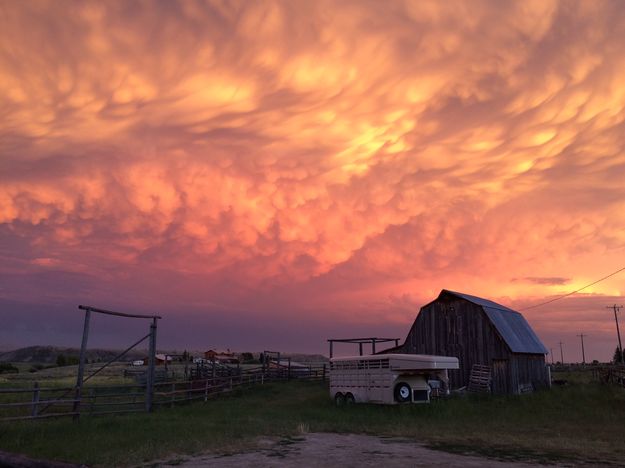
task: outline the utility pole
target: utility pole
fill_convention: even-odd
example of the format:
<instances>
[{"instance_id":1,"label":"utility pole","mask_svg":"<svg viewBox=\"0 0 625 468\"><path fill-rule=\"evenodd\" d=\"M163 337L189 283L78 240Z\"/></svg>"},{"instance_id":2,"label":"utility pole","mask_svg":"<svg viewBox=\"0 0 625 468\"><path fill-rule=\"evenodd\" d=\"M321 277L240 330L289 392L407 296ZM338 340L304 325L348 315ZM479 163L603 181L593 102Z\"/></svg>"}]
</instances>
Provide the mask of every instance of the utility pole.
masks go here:
<instances>
[{"instance_id":1,"label":"utility pole","mask_svg":"<svg viewBox=\"0 0 625 468\"><path fill-rule=\"evenodd\" d=\"M561 342L559 342L560 349L561 355L561 362L562 366L564 364L563 355L563 349L562 347L563 343Z\"/></svg>"},{"instance_id":2,"label":"utility pole","mask_svg":"<svg viewBox=\"0 0 625 468\"><path fill-rule=\"evenodd\" d=\"M617 312L624 306L620 305L618 307L615 303L613 306L606 306L606 308L611 308L612 310L613 308L616 325L619 351L622 357L623 351L621 342L620 329L619 331L618 317Z\"/></svg>"},{"instance_id":3,"label":"utility pole","mask_svg":"<svg viewBox=\"0 0 625 468\"><path fill-rule=\"evenodd\" d=\"M550 348L551 362L552 366L554 363L553 352L553 348Z\"/></svg>"},{"instance_id":4,"label":"utility pole","mask_svg":"<svg viewBox=\"0 0 625 468\"><path fill-rule=\"evenodd\" d=\"M578 335L577 335L581 340L582 356L583 360L582 364L586 364L585 362L585 358L584 341L584 337L587 336L582 333Z\"/></svg>"}]
</instances>

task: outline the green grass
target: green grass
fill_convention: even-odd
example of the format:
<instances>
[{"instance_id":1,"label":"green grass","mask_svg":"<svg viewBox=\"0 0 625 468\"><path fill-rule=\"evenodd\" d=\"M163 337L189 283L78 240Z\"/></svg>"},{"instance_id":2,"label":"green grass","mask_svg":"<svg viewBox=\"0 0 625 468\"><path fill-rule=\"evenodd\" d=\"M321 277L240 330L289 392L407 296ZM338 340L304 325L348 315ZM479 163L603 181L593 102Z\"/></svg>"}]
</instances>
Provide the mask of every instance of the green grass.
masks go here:
<instances>
[{"instance_id":1,"label":"green grass","mask_svg":"<svg viewBox=\"0 0 625 468\"><path fill-rule=\"evenodd\" d=\"M70 365L61 367L57 367L49 364L29 363L12 363L21 371L16 374L0 374L0 387L22 388L23 387L32 386L33 382L37 381L43 386L70 386L75 385L78 367L77 365ZM134 382L132 378L123 378L124 369L130 368L127 363L114 363L89 381L90 384L111 385L115 385ZM86 365L85 372L85 377L95 370L101 367L104 363L91 363ZM30 372L29 369L38 364L46 367L35 372Z\"/></svg>"},{"instance_id":2,"label":"green grass","mask_svg":"<svg viewBox=\"0 0 625 468\"><path fill-rule=\"evenodd\" d=\"M569 386L517 397L456 398L427 405L391 406L363 405L341 408L334 407L324 386L318 383L290 382L270 384L239 390L230 395L208 402L161 409L154 413L112 417L83 418L78 424L66 419L61 420L0 424L0 449L26 454L32 457L110 466L130 465L144 463L157 459L179 460L189 455L208 451L227 453L253 448L258 436L272 436L289 439L307 432L334 432L406 437L440 450L478 454L506 460L528 460L549 463L560 461L580 461L598 464L624 464L625 450L622 443L625 414L625 392L619 388L590 383L573 383Z\"/></svg>"}]
</instances>

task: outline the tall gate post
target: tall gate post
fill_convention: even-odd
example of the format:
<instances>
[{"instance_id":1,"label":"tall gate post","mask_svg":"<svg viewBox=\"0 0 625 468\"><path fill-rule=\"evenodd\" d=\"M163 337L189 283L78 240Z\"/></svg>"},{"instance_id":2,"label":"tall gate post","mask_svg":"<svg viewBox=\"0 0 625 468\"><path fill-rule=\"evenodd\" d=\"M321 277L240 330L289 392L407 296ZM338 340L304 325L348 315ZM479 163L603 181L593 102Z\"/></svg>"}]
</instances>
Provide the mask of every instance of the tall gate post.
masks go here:
<instances>
[{"instance_id":1,"label":"tall gate post","mask_svg":"<svg viewBox=\"0 0 625 468\"><path fill-rule=\"evenodd\" d=\"M157 323L157 319L153 318L152 324L150 326L149 345L148 368L146 383L146 411L151 412L153 408L153 399L155 375L156 351L156 341Z\"/></svg>"},{"instance_id":2,"label":"tall gate post","mask_svg":"<svg viewBox=\"0 0 625 468\"><path fill-rule=\"evenodd\" d=\"M73 419L78 421L80 414L80 403L82 392L83 380L86 357L86 350L88 338L91 312L90 308L85 308L85 316L82 341L81 344L81 349L80 353L77 380L73 406Z\"/></svg>"}]
</instances>

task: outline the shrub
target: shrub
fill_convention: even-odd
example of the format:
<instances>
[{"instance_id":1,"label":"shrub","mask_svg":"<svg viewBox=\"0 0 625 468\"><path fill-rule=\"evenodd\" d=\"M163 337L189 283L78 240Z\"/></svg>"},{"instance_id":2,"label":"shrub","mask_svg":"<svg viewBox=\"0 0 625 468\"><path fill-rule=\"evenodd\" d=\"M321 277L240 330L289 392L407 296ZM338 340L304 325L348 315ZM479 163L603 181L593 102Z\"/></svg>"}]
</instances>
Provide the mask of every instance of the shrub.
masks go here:
<instances>
[{"instance_id":1,"label":"shrub","mask_svg":"<svg viewBox=\"0 0 625 468\"><path fill-rule=\"evenodd\" d=\"M7 373L19 373L19 369L10 363L0 363L0 374Z\"/></svg>"}]
</instances>

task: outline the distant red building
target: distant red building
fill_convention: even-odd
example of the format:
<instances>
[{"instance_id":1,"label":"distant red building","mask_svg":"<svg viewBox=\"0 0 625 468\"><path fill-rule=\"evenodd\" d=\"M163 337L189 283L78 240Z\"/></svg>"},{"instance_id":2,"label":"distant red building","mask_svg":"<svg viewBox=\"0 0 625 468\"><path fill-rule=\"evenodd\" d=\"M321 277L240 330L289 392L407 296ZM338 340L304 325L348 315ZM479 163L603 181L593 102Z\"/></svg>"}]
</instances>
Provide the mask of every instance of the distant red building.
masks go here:
<instances>
[{"instance_id":1,"label":"distant red building","mask_svg":"<svg viewBox=\"0 0 625 468\"><path fill-rule=\"evenodd\" d=\"M205 359L210 361L214 360L223 363L239 364L239 359L235 355L235 354L228 349L224 351L210 349L204 353Z\"/></svg>"},{"instance_id":2,"label":"distant red building","mask_svg":"<svg viewBox=\"0 0 625 468\"><path fill-rule=\"evenodd\" d=\"M164 362L170 363L172 362L172 358L171 356L167 356L164 354L156 354L155 357L155 364L158 365L163 365L166 363ZM143 359L144 365L148 365L148 357L147 357Z\"/></svg>"}]
</instances>

